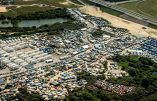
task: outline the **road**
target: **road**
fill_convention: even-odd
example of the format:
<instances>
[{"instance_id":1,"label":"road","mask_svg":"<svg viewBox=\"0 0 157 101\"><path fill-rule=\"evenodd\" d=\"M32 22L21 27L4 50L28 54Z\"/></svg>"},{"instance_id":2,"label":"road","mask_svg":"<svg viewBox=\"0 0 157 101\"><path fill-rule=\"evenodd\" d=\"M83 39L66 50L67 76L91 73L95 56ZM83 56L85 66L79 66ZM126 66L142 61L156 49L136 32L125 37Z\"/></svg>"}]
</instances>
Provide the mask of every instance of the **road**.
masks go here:
<instances>
[{"instance_id":1,"label":"road","mask_svg":"<svg viewBox=\"0 0 157 101\"><path fill-rule=\"evenodd\" d=\"M110 8L117 11L121 12L127 15L132 17L146 22L149 23L156 25L157 25L157 19L151 18L151 17L140 14L133 11L128 10L124 8L109 4L104 1L100 0L89 0L89 1L100 5L105 7Z\"/></svg>"}]
</instances>

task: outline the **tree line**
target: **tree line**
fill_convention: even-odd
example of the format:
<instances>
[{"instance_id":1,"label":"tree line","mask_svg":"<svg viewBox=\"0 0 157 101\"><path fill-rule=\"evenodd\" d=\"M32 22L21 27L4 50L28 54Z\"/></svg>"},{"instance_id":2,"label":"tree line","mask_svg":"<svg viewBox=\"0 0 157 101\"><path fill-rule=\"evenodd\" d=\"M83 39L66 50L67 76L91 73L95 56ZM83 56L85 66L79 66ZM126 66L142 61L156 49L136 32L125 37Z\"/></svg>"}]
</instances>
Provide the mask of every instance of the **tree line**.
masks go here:
<instances>
[{"instance_id":1,"label":"tree line","mask_svg":"<svg viewBox=\"0 0 157 101\"><path fill-rule=\"evenodd\" d=\"M37 33L47 32L49 36L50 35L59 34L61 31L66 30L77 30L85 27L86 26L82 23L77 22L72 20L69 20L69 21L61 23L56 23L52 25L45 25L38 27L14 27L4 28L0 28L0 30L2 33L6 33L4 34L0 34L0 39L4 39L10 37L14 37L24 35L29 35ZM10 34L10 33L14 33L15 34Z\"/></svg>"},{"instance_id":2,"label":"tree line","mask_svg":"<svg viewBox=\"0 0 157 101\"><path fill-rule=\"evenodd\" d=\"M15 28L18 24L18 22L20 22L22 20L33 20L46 19L61 18L63 18L72 19L72 18L68 12L67 14L67 9L65 8L55 8L57 9L53 9L45 11L37 11L39 12L25 14L19 15L15 17L10 16L2 14L0 14L0 20L2 20L2 22L6 22L8 23L10 22Z\"/></svg>"},{"instance_id":3,"label":"tree line","mask_svg":"<svg viewBox=\"0 0 157 101\"><path fill-rule=\"evenodd\" d=\"M19 15L15 17L10 16L6 15L3 14L3 12L0 16L0 20L5 20L6 19L11 20L15 19L13 20L34 20L43 19L58 18L71 18L70 15L69 13L68 15L66 8L55 8L57 9L53 9L45 11L40 11L32 13L25 14Z\"/></svg>"},{"instance_id":4,"label":"tree line","mask_svg":"<svg viewBox=\"0 0 157 101\"><path fill-rule=\"evenodd\" d=\"M149 58L136 56L122 56L118 55L114 57L113 56L113 60L117 62L118 62L119 65L123 67L121 68L129 73L129 76L125 77L120 77L116 79L114 78L109 79L108 81L111 82L116 83L123 84L131 86L135 86L136 87L135 91L126 94L121 97L122 99L122 100L133 101L137 101L141 100L144 101L148 101L147 98L149 96L150 101L156 101L157 99L153 100L155 95L157 94L157 75L154 75L153 72L157 72L157 63L156 63Z\"/></svg>"}]
</instances>

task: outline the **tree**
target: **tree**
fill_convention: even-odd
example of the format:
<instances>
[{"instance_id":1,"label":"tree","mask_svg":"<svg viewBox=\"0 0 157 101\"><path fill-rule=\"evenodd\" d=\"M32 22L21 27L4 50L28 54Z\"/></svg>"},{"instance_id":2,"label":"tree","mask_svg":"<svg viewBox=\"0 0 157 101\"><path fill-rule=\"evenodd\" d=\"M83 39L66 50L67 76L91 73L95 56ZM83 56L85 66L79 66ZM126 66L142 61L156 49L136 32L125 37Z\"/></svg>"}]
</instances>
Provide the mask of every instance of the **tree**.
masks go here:
<instances>
[{"instance_id":1,"label":"tree","mask_svg":"<svg viewBox=\"0 0 157 101\"><path fill-rule=\"evenodd\" d=\"M136 76L137 74L136 75L136 70L133 68L129 68L128 72L130 76Z\"/></svg>"},{"instance_id":2,"label":"tree","mask_svg":"<svg viewBox=\"0 0 157 101\"><path fill-rule=\"evenodd\" d=\"M141 83L141 86L145 88L149 87L149 80L147 79L143 79Z\"/></svg>"}]
</instances>

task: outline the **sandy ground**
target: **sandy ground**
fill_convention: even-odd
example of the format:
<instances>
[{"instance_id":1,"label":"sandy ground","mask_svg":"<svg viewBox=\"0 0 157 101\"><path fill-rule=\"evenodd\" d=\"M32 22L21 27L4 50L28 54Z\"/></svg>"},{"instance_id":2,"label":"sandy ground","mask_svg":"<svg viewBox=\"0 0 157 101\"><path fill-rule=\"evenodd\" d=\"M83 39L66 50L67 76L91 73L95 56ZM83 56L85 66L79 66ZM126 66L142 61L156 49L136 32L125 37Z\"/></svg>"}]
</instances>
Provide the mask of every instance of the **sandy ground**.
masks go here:
<instances>
[{"instance_id":1,"label":"sandy ground","mask_svg":"<svg viewBox=\"0 0 157 101\"><path fill-rule=\"evenodd\" d=\"M7 12L7 11L6 7L0 6L0 12Z\"/></svg>"},{"instance_id":2,"label":"sandy ground","mask_svg":"<svg viewBox=\"0 0 157 101\"><path fill-rule=\"evenodd\" d=\"M140 36L146 36L144 37L150 36L156 38L157 38L157 30L141 25L127 20L117 17L101 11L100 9L93 6L83 6L85 7L81 7L80 10L85 13L93 16L100 17L101 17L111 22L112 26L116 27L125 28L129 30L130 30L130 31L133 35ZM142 27L144 27L147 29L142 29Z\"/></svg>"},{"instance_id":3,"label":"sandy ground","mask_svg":"<svg viewBox=\"0 0 157 101\"><path fill-rule=\"evenodd\" d=\"M71 4L78 6L82 6L80 5L79 5L70 1L71 0L67 0L64 2L60 2L60 4L67 5L67 6Z\"/></svg>"},{"instance_id":4,"label":"sandy ground","mask_svg":"<svg viewBox=\"0 0 157 101\"><path fill-rule=\"evenodd\" d=\"M33 0L22 0L25 1L35 1Z\"/></svg>"},{"instance_id":5,"label":"sandy ground","mask_svg":"<svg viewBox=\"0 0 157 101\"><path fill-rule=\"evenodd\" d=\"M59 3L65 5L69 5L71 4L67 1L65 2L61 2Z\"/></svg>"},{"instance_id":6,"label":"sandy ground","mask_svg":"<svg viewBox=\"0 0 157 101\"><path fill-rule=\"evenodd\" d=\"M0 74L10 73L8 72L10 72L9 68L4 68L6 69L0 70Z\"/></svg>"}]
</instances>

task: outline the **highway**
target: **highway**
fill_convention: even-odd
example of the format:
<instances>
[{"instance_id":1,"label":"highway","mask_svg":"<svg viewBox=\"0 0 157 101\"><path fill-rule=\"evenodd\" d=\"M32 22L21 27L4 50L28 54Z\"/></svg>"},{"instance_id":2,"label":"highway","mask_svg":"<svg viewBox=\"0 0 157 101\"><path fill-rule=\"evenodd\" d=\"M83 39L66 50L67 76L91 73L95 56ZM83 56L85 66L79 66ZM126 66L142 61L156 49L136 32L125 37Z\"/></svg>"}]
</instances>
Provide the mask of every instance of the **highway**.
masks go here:
<instances>
[{"instance_id":1,"label":"highway","mask_svg":"<svg viewBox=\"0 0 157 101\"><path fill-rule=\"evenodd\" d=\"M157 19L152 18L148 16L143 15L130 10L128 10L124 8L109 4L104 1L100 0L89 0L89 1L100 5L103 6L107 7L112 9L123 13L132 17L146 22L149 23L156 25L157 25Z\"/></svg>"}]
</instances>

